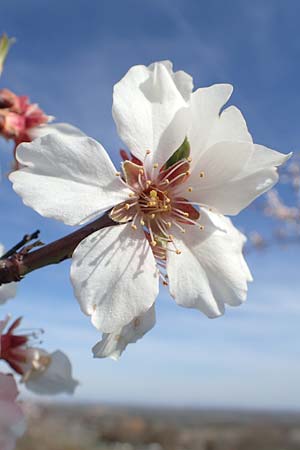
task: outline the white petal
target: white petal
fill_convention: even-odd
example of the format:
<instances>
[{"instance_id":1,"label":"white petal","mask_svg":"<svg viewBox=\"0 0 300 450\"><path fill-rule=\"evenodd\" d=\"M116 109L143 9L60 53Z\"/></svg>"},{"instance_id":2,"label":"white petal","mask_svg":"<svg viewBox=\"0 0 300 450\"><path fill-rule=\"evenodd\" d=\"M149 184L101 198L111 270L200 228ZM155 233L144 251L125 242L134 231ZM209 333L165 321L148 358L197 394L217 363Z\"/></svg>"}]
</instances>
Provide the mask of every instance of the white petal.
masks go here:
<instances>
[{"instance_id":1,"label":"white petal","mask_svg":"<svg viewBox=\"0 0 300 450\"><path fill-rule=\"evenodd\" d=\"M160 61L159 64L162 64L167 70L169 74L172 78L178 90L186 102L190 101L193 89L193 80L191 76L184 71L180 71L174 72L173 67L172 61L166 60L164 61ZM149 70L155 70L155 65L159 63L154 63L149 66Z\"/></svg>"},{"instance_id":2,"label":"white petal","mask_svg":"<svg viewBox=\"0 0 300 450\"><path fill-rule=\"evenodd\" d=\"M195 91L192 95L190 105L191 103L191 126L188 135L191 148L191 158L196 161L204 150L207 148L207 142L216 122L219 120L219 114L221 109L231 96L233 88L228 84L218 84L205 88L201 88Z\"/></svg>"},{"instance_id":3,"label":"white petal","mask_svg":"<svg viewBox=\"0 0 300 450\"><path fill-rule=\"evenodd\" d=\"M189 119L189 110L185 100L189 89L186 76L173 74L166 63L155 63L148 67L142 66L135 66L131 68L121 81L114 86L113 103L113 115L120 136L134 155L143 161L147 150L151 151L148 161L158 163L160 167L177 149L182 143L186 136Z\"/></svg>"},{"instance_id":4,"label":"white petal","mask_svg":"<svg viewBox=\"0 0 300 450\"><path fill-rule=\"evenodd\" d=\"M81 130L74 126L67 123L56 123L52 124L46 124L35 127L29 130L29 132L31 139L36 139L36 138L44 136L48 134L55 134L61 136L69 136L80 137L87 136Z\"/></svg>"},{"instance_id":5,"label":"white petal","mask_svg":"<svg viewBox=\"0 0 300 450\"><path fill-rule=\"evenodd\" d=\"M218 142L223 141L234 141L253 142L251 136L249 132L244 118L240 110L234 106L230 106L224 110L215 122L206 143L206 149Z\"/></svg>"},{"instance_id":6,"label":"white petal","mask_svg":"<svg viewBox=\"0 0 300 450\"><path fill-rule=\"evenodd\" d=\"M291 154L285 155L262 146L249 143L236 142L231 144L226 144L226 152L224 152L223 157L218 153L214 154L214 150L222 147L222 143L216 144L205 152L204 156L207 155L207 161L200 159L193 173L191 182L190 183L194 188L193 192L187 195L188 198L202 203L211 207L224 214L236 215L253 201L257 197L271 188L278 180L277 167L281 165L289 159ZM197 178L197 173L201 170L205 172L204 178ZM250 156L246 161L244 160L248 150ZM213 159L209 161L210 153ZM218 176L216 169L220 171ZM240 170L237 169L240 163ZM207 169L204 167L207 163Z\"/></svg>"},{"instance_id":7,"label":"white petal","mask_svg":"<svg viewBox=\"0 0 300 450\"><path fill-rule=\"evenodd\" d=\"M102 358L109 357L116 360L118 359L126 348L128 344L136 342L155 326L155 309L154 305L145 313L135 318L129 323L116 332L112 333L104 333L101 341L96 344L92 350L95 358Z\"/></svg>"},{"instance_id":8,"label":"white petal","mask_svg":"<svg viewBox=\"0 0 300 450\"><path fill-rule=\"evenodd\" d=\"M200 202L205 203L204 199L206 191L214 189L221 186L223 188L225 183L229 182L240 174L251 157L254 150L254 147L252 143L226 141L222 142L218 142L204 152L199 158L197 163L193 166L191 175L186 183L194 188L189 198L194 198ZM201 173L205 173L203 177L200 176ZM209 206L214 206L210 202Z\"/></svg>"},{"instance_id":9,"label":"white petal","mask_svg":"<svg viewBox=\"0 0 300 450\"><path fill-rule=\"evenodd\" d=\"M0 305L4 304L7 300L15 297L16 296L17 288L17 283L13 282L11 283L5 284L0 286Z\"/></svg>"},{"instance_id":10,"label":"white petal","mask_svg":"<svg viewBox=\"0 0 300 450\"><path fill-rule=\"evenodd\" d=\"M72 366L67 356L61 351L57 350L51 354L51 363L44 372L32 372L29 378L25 383L26 387L30 390L38 394L53 395L63 393L73 394L79 382L72 378Z\"/></svg>"},{"instance_id":11,"label":"white petal","mask_svg":"<svg viewBox=\"0 0 300 450\"><path fill-rule=\"evenodd\" d=\"M17 151L17 157L19 162L26 167L10 174L9 178L12 182L14 190L21 196L25 204L30 206L43 216L54 218L70 225L82 224L92 219L100 213L125 200L128 196L128 190L123 188L121 181L115 176L116 171L109 157L101 145L89 137L74 137L49 134L31 142L19 145Z\"/></svg>"},{"instance_id":12,"label":"white petal","mask_svg":"<svg viewBox=\"0 0 300 450\"><path fill-rule=\"evenodd\" d=\"M144 313L152 306L158 293L158 278L155 261L149 244L142 230L138 228L136 232L132 230L130 224L112 226L111 227L97 231L82 241L74 251L71 269L71 278L76 296L84 313L92 316L92 322L96 328L106 333L117 331L136 317Z\"/></svg>"},{"instance_id":13,"label":"white petal","mask_svg":"<svg viewBox=\"0 0 300 450\"><path fill-rule=\"evenodd\" d=\"M13 282L12 283L4 284L0 286L0 305L5 303L8 299L13 298L16 296L17 287L17 283ZM0 256L1 256L5 253L5 249L3 245L0 242Z\"/></svg>"},{"instance_id":14,"label":"white petal","mask_svg":"<svg viewBox=\"0 0 300 450\"><path fill-rule=\"evenodd\" d=\"M196 226L188 226L186 233L182 239L175 238L175 245L183 252L179 255L168 252L167 272L168 270L170 292L178 304L185 307L198 309L211 318L223 314L226 304L233 306L239 305L246 299L247 289L247 281L251 280L251 276L242 255L243 239L228 219L220 216L213 221L222 222L222 227L227 229L227 233L216 229L212 231L210 227L201 231ZM206 226L207 218L202 213L202 223Z\"/></svg>"}]
</instances>

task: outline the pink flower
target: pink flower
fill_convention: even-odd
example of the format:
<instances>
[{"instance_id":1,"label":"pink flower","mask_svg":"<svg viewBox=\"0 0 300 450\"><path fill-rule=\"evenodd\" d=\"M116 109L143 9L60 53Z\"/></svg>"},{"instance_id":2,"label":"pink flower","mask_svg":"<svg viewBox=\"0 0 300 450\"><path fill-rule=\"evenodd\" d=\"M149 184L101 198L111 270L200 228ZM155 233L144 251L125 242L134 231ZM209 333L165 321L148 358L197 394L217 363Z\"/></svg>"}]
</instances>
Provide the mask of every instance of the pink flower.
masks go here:
<instances>
[{"instance_id":1,"label":"pink flower","mask_svg":"<svg viewBox=\"0 0 300 450\"><path fill-rule=\"evenodd\" d=\"M37 104L30 104L28 96L18 96L6 89L2 89L0 92L0 132L4 138L14 140L17 145L22 142L30 142L32 139L32 133L33 129L41 125L48 123L52 118L48 116L39 108Z\"/></svg>"},{"instance_id":2,"label":"pink flower","mask_svg":"<svg viewBox=\"0 0 300 450\"><path fill-rule=\"evenodd\" d=\"M16 439L24 433L25 429L25 424L23 412L20 406L16 401L18 392L16 383L12 375L0 373L0 450L14 450Z\"/></svg>"},{"instance_id":3,"label":"pink flower","mask_svg":"<svg viewBox=\"0 0 300 450\"><path fill-rule=\"evenodd\" d=\"M22 376L22 380L28 389L40 394L56 394L64 392L72 394L79 383L72 378L72 368L69 360L65 354L60 351L56 351L51 354L40 348L33 347L30 342L37 337L39 333L17 334L16 330L19 326L21 322L21 318L16 319L4 334L3 332L9 321L9 316L4 321L0 321L0 359L5 360L15 372Z\"/></svg>"}]
</instances>

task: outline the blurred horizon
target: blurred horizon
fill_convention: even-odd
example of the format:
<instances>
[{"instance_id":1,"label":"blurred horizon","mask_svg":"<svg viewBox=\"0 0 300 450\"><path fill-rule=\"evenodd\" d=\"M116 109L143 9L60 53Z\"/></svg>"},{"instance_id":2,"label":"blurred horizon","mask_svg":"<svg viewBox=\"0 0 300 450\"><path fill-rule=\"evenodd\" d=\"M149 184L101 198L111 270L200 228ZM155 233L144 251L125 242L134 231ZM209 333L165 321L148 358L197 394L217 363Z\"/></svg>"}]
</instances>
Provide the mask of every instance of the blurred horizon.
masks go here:
<instances>
[{"instance_id":1,"label":"blurred horizon","mask_svg":"<svg viewBox=\"0 0 300 450\"><path fill-rule=\"evenodd\" d=\"M300 149L299 113L300 107L299 83L300 43L298 36L300 3L296 1L270 0L246 2L231 0L227 2L195 0L111 1L105 4L91 0L41 2L37 0L23 2L3 0L1 4L1 31L17 39L8 56L0 85L19 94L27 95L48 114L55 115L57 122L69 122L101 142L118 167L118 151L123 145L118 137L111 113L112 87L132 65L167 59L173 61L175 70L183 70L193 75L195 88L225 82L233 84L234 92L228 103L236 105L243 113L254 141L285 153ZM53 402L106 402L152 406L159 404L175 407L300 410L300 350L299 253L297 244L284 248L278 245L259 251L251 251L246 258L254 277L246 303L238 308L228 308L223 317L211 321L196 311L188 310L175 305L165 289L161 289L157 307L157 325L136 344L129 345L119 362L92 359L91 348L102 337L80 310L69 281L69 261L31 273L20 283L17 297L2 307L2 314L22 315L24 328L45 328L43 347L50 351L60 349L68 354L73 364L73 375L82 383L73 397L61 396L45 400ZM71 232L75 229L41 216L25 206L14 192L5 176L11 168L12 145L0 139L1 151L2 184L0 192L3 213L0 240L8 249L25 234L40 228L42 241L49 242ZM232 220L238 228L248 232L255 230L268 237L274 224L251 206ZM22 398L40 399L22 389ZM278 186L289 203L290 197L284 187Z\"/></svg>"}]
</instances>

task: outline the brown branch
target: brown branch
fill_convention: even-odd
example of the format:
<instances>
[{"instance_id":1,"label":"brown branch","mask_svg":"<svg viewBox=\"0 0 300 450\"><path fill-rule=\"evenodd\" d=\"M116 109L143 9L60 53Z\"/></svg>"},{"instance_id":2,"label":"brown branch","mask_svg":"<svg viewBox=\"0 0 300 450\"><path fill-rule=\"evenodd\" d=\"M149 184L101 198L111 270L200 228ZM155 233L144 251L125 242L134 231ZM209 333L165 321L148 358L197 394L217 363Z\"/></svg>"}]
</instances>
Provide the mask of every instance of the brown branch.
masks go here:
<instances>
[{"instance_id":1,"label":"brown branch","mask_svg":"<svg viewBox=\"0 0 300 450\"><path fill-rule=\"evenodd\" d=\"M33 240L38 238L40 231L38 230L31 234L26 234L20 241L4 254L0 257L0 260L3 260L8 258L13 255L20 249L25 246L26 243L28 243Z\"/></svg>"},{"instance_id":2,"label":"brown branch","mask_svg":"<svg viewBox=\"0 0 300 450\"><path fill-rule=\"evenodd\" d=\"M78 244L85 238L97 230L107 227L117 225L117 223L111 220L107 212L105 215L97 219L91 223L82 227L82 228L64 237L49 244L45 245L37 250L26 253L19 252L5 259L0 259L0 285L12 282L13 281L19 281L27 274L33 271L48 265L59 263L71 257Z\"/></svg>"}]
</instances>

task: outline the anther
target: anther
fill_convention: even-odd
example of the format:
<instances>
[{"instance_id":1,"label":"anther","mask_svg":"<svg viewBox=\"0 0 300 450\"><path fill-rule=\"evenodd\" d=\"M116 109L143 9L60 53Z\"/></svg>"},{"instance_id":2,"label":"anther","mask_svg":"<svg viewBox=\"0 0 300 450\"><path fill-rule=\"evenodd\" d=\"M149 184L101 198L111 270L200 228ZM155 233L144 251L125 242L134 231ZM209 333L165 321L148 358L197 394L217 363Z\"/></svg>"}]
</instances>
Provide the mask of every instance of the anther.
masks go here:
<instances>
[{"instance_id":1,"label":"anther","mask_svg":"<svg viewBox=\"0 0 300 450\"><path fill-rule=\"evenodd\" d=\"M204 173L202 170L199 175L201 179L202 178L204 177Z\"/></svg>"},{"instance_id":2,"label":"anther","mask_svg":"<svg viewBox=\"0 0 300 450\"><path fill-rule=\"evenodd\" d=\"M129 193L129 197L135 197L135 194L133 193Z\"/></svg>"},{"instance_id":3,"label":"anther","mask_svg":"<svg viewBox=\"0 0 300 450\"><path fill-rule=\"evenodd\" d=\"M190 170L187 170L185 173L185 175L189 176L190 174Z\"/></svg>"},{"instance_id":4,"label":"anther","mask_svg":"<svg viewBox=\"0 0 300 450\"><path fill-rule=\"evenodd\" d=\"M168 282L164 280L163 280L162 284L165 286L168 286Z\"/></svg>"},{"instance_id":5,"label":"anther","mask_svg":"<svg viewBox=\"0 0 300 450\"><path fill-rule=\"evenodd\" d=\"M148 155L152 152L149 150L150 149L146 150L146 155Z\"/></svg>"},{"instance_id":6,"label":"anther","mask_svg":"<svg viewBox=\"0 0 300 450\"><path fill-rule=\"evenodd\" d=\"M137 226L134 224L132 224L131 227L135 232L137 230Z\"/></svg>"},{"instance_id":7,"label":"anther","mask_svg":"<svg viewBox=\"0 0 300 450\"><path fill-rule=\"evenodd\" d=\"M144 169L139 169L139 172L142 176L144 173Z\"/></svg>"},{"instance_id":8,"label":"anther","mask_svg":"<svg viewBox=\"0 0 300 450\"><path fill-rule=\"evenodd\" d=\"M156 169L158 168L158 163L154 163L156 164L153 164L153 168Z\"/></svg>"},{"instance_id":9,"label":"anther","mask_svg":"<svg viewBox=\"0 0 300 450\"><path fill-rule=\"evenodd\" d=\"M144 220L142 219L141 218L140 223L143 227L145 224Z\"/></svg>"},{"instance_id":10,"label":"anther","mask_svg":"<svg viewBox=\"0 0 300 450\"><path fill-rule=\"evenodd\" d=\"M157 196L157 191L155 190L151 190L150 193L150 197L155 199Z\"/></svg>"},{"instance_id":11,"label":"anther","mask_svg":"<svg viewBox=\"0 0 300 450\"><path fill-rule=\"evenodd\" d=\"M188 187L188 192L192 192L193 190L193 188L192 187Z\"/></svg>"},{"instance_id":12,"label":"anther","mask_svg":"<svg viewBox=\"0 0 300 450\"><path fill-rule=\"evenodd\" d=\"M179 255L181 254L181 251L177 249L176 250L176 254Z\"/></svg>"},{"instance_id":13,"label":"anther","mask_svg":"<svg viewBox=\"0 0 300 450\"><path fill-rule=\"evenodd\" d=\"M151 180L147 180L146 183L147 189L151 184Z\"/></svg>"},{"instance_id":14,"label":"anther","mask_svg":"<svg viewBox=\"0 0 300 450\"><path fill-rule=\"evenodd\" d=\"M193 159L189 156L187 159L188 162L191 162L192 160Z\"/></svg>"},{"instance_id":15,"label":"anther","mask_svg":"<svg viewBox=\"0 0 300 450\"><path fill-rule=\"evenodd\" d=\"M152 239L151 244L154 248L157 244L158 243L154 240L153 241Z\"/></svg>"},{"instance_id":16,"label":"anther","mask_svg":"<svg viewBox=\"0 0 300 450\"><path fill-rule=\"evenodd\" d=\"M154 219L155 218L155 214L153 213L150 215L151 219Z\"/></svg>"},{"instance_id":17,"label":"anther","mask_svg":"<svg viewBox=\"0 0 300 450\"><path fill-rule=\"evenodd\" d=\"M130 208L130 206L127 202L125 205L125 210L129 210Z\"/></svg>"},{"instance_id":18,"label":"anther","mask_svg":"<svg viewBox=\"0 0 300 450\"><path fill-rule=\"evenodd\" d=\"M200 225L199 228L202 232L204 230L204 226L202 225Z\"/></svg>"},{"instance_id":19,"label":"anther","mask_svg":"<svg viewBox=\"0 0 300 450\"><path fill-rule=\"evenodd\" d=\"M171 201L170 198L167 197L165 200L165 201L168 205Z\"/></svg>"},{"instance_id":20,"label":"anther","mask_svg":"<svg viewBox=\"0 0 300 450\"><path fill-rule=\"evenodd\" d=\"M120 172L117 172L116 171L115 176L119 177L121 175Z\"/></svg>"},{"instance_id":21,"label":"anther","mask_svg":"<svg viewBox=\"0 0 300 450\"><path fill-rule=\"evenodd\" d=\"M169 228L173 227L172 226L172 223L171 222L167 222L168 229Z\"/></svg>"},{"instance_id":22,"label":"anther","mask_svg":"<svg viewBox=\"0 0 300 450\"><path fill-rule=\"evenodd\" d=\"M174 237L174 236L170 234L169 236L168 236L171 241L173 241Z\"/></svg>"}]
</instances>

